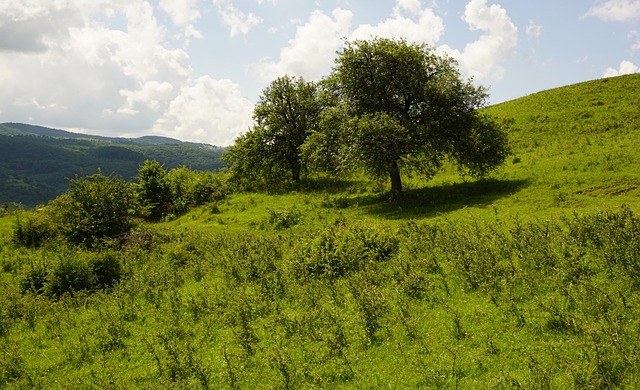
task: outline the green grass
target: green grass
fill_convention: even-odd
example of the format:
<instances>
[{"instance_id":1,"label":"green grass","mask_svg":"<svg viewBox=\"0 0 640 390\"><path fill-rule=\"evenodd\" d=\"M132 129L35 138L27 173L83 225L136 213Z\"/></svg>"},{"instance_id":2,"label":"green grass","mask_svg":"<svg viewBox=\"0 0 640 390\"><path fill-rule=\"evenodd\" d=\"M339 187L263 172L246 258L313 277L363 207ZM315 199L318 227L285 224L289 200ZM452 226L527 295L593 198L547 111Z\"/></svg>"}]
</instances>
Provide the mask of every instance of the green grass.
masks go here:
<instances>
[{"instance_id":1,"label":"green grass","mask_svg":"<svg viewBox=\"0 0 640 390\"><path fill-rule=\"evenodd\" d=\"M91 252L55 242L33 250L11 244L16 212L0 216L0 387L9 388L469 388L583 389L637 388L640 384L640 234L638 110L633 103L640 76L631 75L547 91L486 109L490 114L508 121L514 155L493 177L478 181L463 178L449 165L428 184L418 178L405 179L406 196L401 201L389 202L385 184L358 180L311 180L300 191L280 194L233 194L219 203L206 205L168 222L141 225L120 247ZM122 265L121 279L114 286L55 297L23 290L32 271L44 269L49 277L64 264L84 264L110 254Z\"/></svg>"}]
</instances>

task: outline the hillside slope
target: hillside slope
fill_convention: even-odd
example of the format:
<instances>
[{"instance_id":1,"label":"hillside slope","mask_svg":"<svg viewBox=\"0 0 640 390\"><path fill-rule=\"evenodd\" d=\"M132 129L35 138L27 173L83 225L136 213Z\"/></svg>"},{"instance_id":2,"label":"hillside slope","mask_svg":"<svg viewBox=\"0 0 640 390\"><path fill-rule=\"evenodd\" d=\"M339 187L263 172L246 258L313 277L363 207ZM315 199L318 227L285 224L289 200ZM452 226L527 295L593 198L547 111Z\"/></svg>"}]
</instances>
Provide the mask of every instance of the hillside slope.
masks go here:
<instances>
[{"instance_id":1,"label":"hillside slope","mask_svg":"<svg viewBox=\"0 0 640 390\"><path fill-rule=\"evenodd\" d=\"M68 189L66 178L71 178L78 174L93 174L99 169L105 174L113 173L129 179L135 176L139 165L147 159L158 160L168 169L184 165L195 170L217 170L224 166L220 159L223 148L202 144L188 143L165 137L144 137L133 139L95 136L73 133L61 130L25 124L5 123L0 126L0 204L14 202L29 207L45 203Z\"/></svg>"},{"instance_id":2,"label":"hillside slope","mask_svg":"<svg viewBox=\"0 0 640 390\"><path fill-rule=\"evenodd\" d=\"M527 186L516 196L533 210L540 208L571 209L618 207L621 203L637 204L637 198L640 193L640 108L637 97L640 90L640 74L595 80L541 92L508 102L486 108L484 112L505 122L508 127L514 155L501 172L500 177L527 181Z\"/></svg>"}]
</instances>

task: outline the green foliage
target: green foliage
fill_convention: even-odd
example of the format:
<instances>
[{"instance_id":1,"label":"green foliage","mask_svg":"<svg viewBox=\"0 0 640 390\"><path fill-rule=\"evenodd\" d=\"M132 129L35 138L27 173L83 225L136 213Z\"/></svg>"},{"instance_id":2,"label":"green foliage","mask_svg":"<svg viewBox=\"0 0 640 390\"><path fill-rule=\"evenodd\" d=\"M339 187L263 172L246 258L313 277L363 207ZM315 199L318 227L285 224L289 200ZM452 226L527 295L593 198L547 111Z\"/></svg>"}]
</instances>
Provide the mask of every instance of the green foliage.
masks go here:
<instances>
[{"instance_id":1,"label":"green foliage","mask_svg":"<svg viewBox=\"0 0 640 390\"><path fill-rule=\"evenodd\" d=\"M97 254L89 258L89 265L92 275L92 288L103 289L112 287L121 279L123 271L122 266L118 254L110 251Z\"/></svg>"},{"instance_id":2,"label":"green foliage","mask_svg":"<svg viewBox=\"0 0 640 390\"><path fill-rule=\"evenodd\" d=\"M160 220L166 212L170 202L170 192L167 180L167 173L163 166L156 161L146 160L138 169L136 192L143 206L148 208L149 212L149 219L156 221Z\"/></svg>"},{"instance_id":3,"label":"green foliage","mask_svg":"<svg viewBox=\"0 0 640 390\"><path fill-rule=\"evenodd\" d=\"M135 224L134 219L139 213L139 205L132 185L119 177L107 176L98 173L85 177L77 177L69 181L70 190L53 201L50 206L63 236L72 243L93 246L104 240L117 238L128 232Z\"/></svg>"},{"instance_id":4,"label":"green foliage","mask_svg":"<svg viewBox=\"0 0 640 390\"><path fill-rule=\"evenodd\" d=\"M64 256L59 259L48 272L47 278L44 289L46 295L55 298L59 298L66 294L73 294L82 291L91 289L93 285L93 276L91 267L84 257L70 257Z\"/></svg>"},{"instance_id":5,"label":"green foliage","mask_svg":"<svg viewBox=\"0 0 640 390\"><path fill-rule=\"evenodd\" d=\"M12 240L14 244L21 246L34 248L42 245L47 241L53 238L57 235L57 228L50 218L48 210L42 210L41 212L20 214L16 215L16 220L13 232Z\"/></svg>"},{"instance_id":6,"label":"green foliage","mask_svg":"<svg viewBox=\"0 0 640 390\"><path fill-rule=\"evenodd\" d=\"M181 214L187 211L189 208L224 199L228 193L225 184L218 174L211 172L198 172L190 170L185 167L179 167L169 171L166 178L170 201L170 211L174 214Z\"/></svg>"},{"instance_id":7,"label":"green foliage","mask_svg":"<svg viewBox=\"0 0 640 390\"><path fill-rule=\"evenodd\" d=\"M461 183L454 166L445 162L430 186L409 177L403 202L389 202L368 182L319 180L306 186L304 191L277 195L236 193L220 202L193 210L166 223L145 224L127 234L112 249L89 250L55 241L35 248L11 245L16 215L0 216L0 388L156 388L562 388L599 389L639 387L640 285L638 281L640 229L636 152L635 122L600 132L587 131L589 144L574 137L571 120L555 125L536 119L517 118L510 126L520 163L507 165L499 179ZM289 230L262 229L270 210L297 210L305 222ZM609 85L635 85L638 75L621 80L595 81L585 101L597 100L610 107ZM537 125L558 128L549 134L525 127ZM622 107L631 107L629 96L616 94ZM609 115L617 122L619 111L609 108ZM43 214L18 214L22 219ZM628 119L638 112L628 109ZM589 119L602 115L595 110Z\"/></svg>"},{"instance_id":8,"label":"green foliage","mask_svg":"<svg viewBox=\"0 0 640 390\"><path fill-rule=\"evenodd\" d=\"M244 188L248 188L259 183L271 187L286 176L298 186L304 167L300 152L300 147L315 128L322 108L316 84L302 79L285 76L275 80L263 91L254 111L254 118L256 125L253 129L237 138L235 143L223 156L223 160L230 163L231 179Z\"/></svg>"},{"instance_id":9,"label":"green foliage","mask_svg":"<svg viewBox=\"0 0 640 390\"><path fill-rule=\"evenodd\" d=\"M362 168L376 178L389 174L393 195L403 194L401 172L410 173L418 171L430 178L440 167L445 156L450 156L463 168L475 175L482 176L502 163L509 153L504 130L491 120L478 114L476 110L483 106L486 96L484 88L475 88L470 81L463 81L452 58L435 54L435 49L422 45L412 45L403 40L375 38L371 40L348 42L336 60L336 66L326 84L338 94L340 108L331 110L320 123L329 127L320 129L327 134L314 135L303 149L308 158L320 167L326 167L331 163L346 164L353 169ZM342 123L336 122L340 118L348 118ZM341 157L329 157L340 153Z\"/></svg>"},{"instance_id":10,"label":"green foliage","mask_svg":"<svg viewBox=\"0 0 640 390\"><path fill-rule=\"evenodd\" d=\"M370 262L381 262L389 260L397 249L398 241L393 232L371 226L355 224L356 225L341 225L321 230L308 239L301 241L297 247L293 256L293 263L296 275L303 278L309 277L313 278L326 277L331 279L343 277L353 272L364 269Z\"/></svg>"},{"instance_id":11,"label":"green foliage","mask_svg":"<svg viewBox=\"0 0 640 390\"><path fill-rule=\"evenodd\" d=\"M301 212L296 209L292 209L274 210L275 209L267 209L268 214L267 223L272 226L277 230L287 229L300 223L302 218Z\"/></svg>"},{"instance_id":12,"label":"green foliage","mask_svg":"<svg viewBox=\"0 0 640 390\"><path fill-rule=\"evenodd\" d=\"M40 294L57 300L66 294L73 294L84 291L105 290L113 287L122 277L123 269L119 254L111 251L99 252L94 252L77 251L64 253L64 249L60 249L61 254L45 261L34 261L23 274L20 281L20 289L23 294L29 293Z\"/></svg>"},{"instance_id":13,"label":"green foliage","mask_svg":"<svg viewBox=\"0 0 640 390\"><path fill-rule=\"evenodd\" d=\"M171 215L180 215L187 211L191 208L211 202L216 202L225 198L227 194L226 185L220 175L209 171L199 172L191 170L185 167L174 168L168 172L156 161L147 160L140 168L138 174L136 192L141 202L149 211L149 220L156 221Z\"/></svg>"}]
</instances>

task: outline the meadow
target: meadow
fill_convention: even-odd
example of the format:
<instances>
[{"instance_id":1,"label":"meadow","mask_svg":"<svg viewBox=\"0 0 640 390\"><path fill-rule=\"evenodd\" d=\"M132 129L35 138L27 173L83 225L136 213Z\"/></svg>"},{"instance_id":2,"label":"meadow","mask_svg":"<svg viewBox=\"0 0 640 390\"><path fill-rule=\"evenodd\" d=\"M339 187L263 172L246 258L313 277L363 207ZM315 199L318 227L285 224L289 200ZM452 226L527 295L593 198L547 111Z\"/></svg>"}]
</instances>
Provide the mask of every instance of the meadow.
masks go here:
<instances>
[{"instance_id":1,"label":"meadow","mask_svg":"<svg viewBox=\"0 0 640 390\"><path fill-rule=\"evenodd\" d=\"M0 219L0 388L285 388L454 388L599 389L640 387L640 141L640 110L636 104L640 74L593 81L543 92L484 109L508 125L513 154L499 171L480 182L460 175L448 165L428 184L416 177L405 180L406 195L400 202L387 200L388 183L361 179L309 178L300 191L280 193L237 193L161 223L142 223L118 243L90 250L55 241L32 249L14 244L16 219L36 212L6 212Z\"/></svg>"}]
</instances>

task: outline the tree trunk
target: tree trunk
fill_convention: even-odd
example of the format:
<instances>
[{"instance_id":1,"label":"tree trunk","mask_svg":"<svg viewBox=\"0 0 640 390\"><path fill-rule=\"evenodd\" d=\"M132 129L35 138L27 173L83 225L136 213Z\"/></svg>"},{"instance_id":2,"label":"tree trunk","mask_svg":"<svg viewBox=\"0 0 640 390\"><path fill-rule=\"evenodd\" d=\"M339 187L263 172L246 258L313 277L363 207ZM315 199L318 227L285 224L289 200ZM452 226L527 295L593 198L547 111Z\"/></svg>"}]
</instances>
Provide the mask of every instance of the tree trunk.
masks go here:
<instances>
[{"instance_id":1,"label":"tree trunk","mask_svg":"<svg viewBox=\"0 0 640 390\"><path fill-rule=\"evenodd\" d=\"M391 182L391 199L394 200L402 197L403 193L402 184L399 167L398 168L397 162L394 161L392 166L389 171Z\"/></svg>"},{"instance_id":2,"label":"tree trunk","mask_svg":"<svg viewBox=\"0 0 640 390\"><path fill-rule=\"evenodd\" d=\"M296 185L300 184L301 176L300 178L301 172L301 164L297 161L292 161L291 164L292 178L294 182Z\"/></svg>"}]
</instances>

